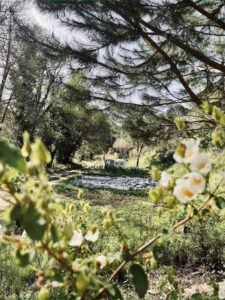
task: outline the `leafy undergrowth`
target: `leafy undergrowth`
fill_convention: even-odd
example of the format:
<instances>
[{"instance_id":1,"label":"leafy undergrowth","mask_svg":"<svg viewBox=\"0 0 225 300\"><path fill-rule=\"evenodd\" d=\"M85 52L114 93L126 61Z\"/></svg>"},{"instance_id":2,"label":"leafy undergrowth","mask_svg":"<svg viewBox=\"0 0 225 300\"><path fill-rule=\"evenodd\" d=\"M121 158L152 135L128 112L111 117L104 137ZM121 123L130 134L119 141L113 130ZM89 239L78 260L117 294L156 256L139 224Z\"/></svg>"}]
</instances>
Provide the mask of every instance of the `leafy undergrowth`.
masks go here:
<instances>
[{"instance_id":1,"label":"leafy undergrowth","mask_svg":"<svg viewBox=\"0 0 225 300\"><path fill-rule=\"evenodd\" d=\"M153 271L148 261L145 262L145 266L149 279L149 288L146 298L154 299L165 298L164 292L160 291L159 286L163 281L166 275L163 265L169 266L174 265L177 275L177 279L184 291L184 297L188 296L191 290L200 286L205 289L211 275L215 274L222 274L223 266L225 259L224 249L225 233L224 231L225 223L224 213L219 215L216 214L215 219L211 218L205 222L192 222L187 229L187 234L183 234L181 228L176 232L174 236L167 241L161 241L165 246L157 270ZM157 233L162 231L170 222L168 212L163 213L159 218L158 211L162 203L156 206L151 203L148 196L148 191L126 191L94 189L84 189L84 200L89 202L91 207L86 223L88 229L93 223L100 227L100 238L98 242L90 244L90 248L93 253L106 253L120 250L120 244L117 239L115 230L110 229L105 234L102 228L102 208L106 206L110 207L115 210L122 231L127 235L131 251L136 250ZM0 249L0 276L1 282L0 297L6 299L9 295L16 299L33 298L37 296L38 289L36 285L36 271L37 267L47 270L50 262L46 261L45 257L34 257L32 266L30 268L22 269L16 265L14 257L14 251L10 245ZM65 207L71 203L75 205L75 209L69 213L72 219L76 222L81 214L81 206L77 196L78 188L74 186L71 178L53 186L57 198L60 198ZM136 295L134 291L126 268L116 277L125 298L135 298ZM56 288L53 288L51 292L51 299L60 299L64 298L69 299L69 290ZM177 219L182 220L184 213L182 206L177 213ZM137 256L137 262L143 261L142 256ZM145 251L150 252L154 247L150 247ZM171 287L168 285L167 290Z\"/></svg>"},{"instance_id":2,"label":"leafy undergrowth","mask_svg":"<svg viewBox=\"0 0 225 300\"><path fill-rule=\"evenodd\" d=\"M149 177L149 170L137 168L132 168L118 169L112 167L110 168L102 169L104 168L94 169L87 174L89 175L108 176L122 176L127 177L125 176L134 177Z\"/></svg>"},{"instance_id":3,"label":"leafy undergrowth","mask_svg":"<svg viewBox=\"0 0 225 300\"><path fill-rule=\"evenodd\" d=\"M161 204L156 206L151 203L148 196L148 191L125 191L105 190L91 189L93 190L84 189L84 199L88 201L92 207L90 213L88 220L88 226L95 223L101 226L101 222L102 218L101 213L102 207L108 206L115 209L123 231L128 237L130 242L130 246L133 250L139 247L158 232L160 232L170 223L169 218L169 213L165 212L159 218L158 211ZM224 248L225 234L224 230L225 224L224 211L217 215L216 207L212 205L215 210L215 217L201 222L192 221L187 227L187 234L182 234L181 229L167 242L166 252L163 254L162 262L168 265L172 265L183 266L188 265L199 266L203 265L211 269L222 269L222 265L225 258ZM72 214L75 219L79 213L79 204L76 197L77 193L77 188L69 180L54 187L65 203L75 203L77 208ZM110 231L109 234L101 238L101 244L96 244L96 251L110 251L111 248L116 249L120 246L114 241L115 233ZM177 213L177 220L182 220L184 213L184 208L181 207Z\"/></svg>"}]
</instances>

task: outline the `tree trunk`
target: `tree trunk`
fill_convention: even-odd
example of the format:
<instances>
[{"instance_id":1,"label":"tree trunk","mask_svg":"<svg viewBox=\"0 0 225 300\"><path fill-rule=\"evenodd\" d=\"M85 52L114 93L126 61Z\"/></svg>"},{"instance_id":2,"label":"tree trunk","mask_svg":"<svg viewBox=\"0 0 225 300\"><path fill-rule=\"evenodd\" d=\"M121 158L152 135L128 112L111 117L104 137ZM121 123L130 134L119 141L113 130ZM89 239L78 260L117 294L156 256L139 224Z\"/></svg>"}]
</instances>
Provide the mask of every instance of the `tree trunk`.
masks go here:
<instances>
[{"instance_id":1,"label":"tree trunk","mask_svg":"<svg viewBox=\"0 0 225 300\"><path fill-rule=\"evenodd\" d=\"M136 168L140 167L139 166L139 162L142 150L143 150L144 145L143 144L139 145L138 143L137 150L137 155Z\"/></svg>"}]
</instances>

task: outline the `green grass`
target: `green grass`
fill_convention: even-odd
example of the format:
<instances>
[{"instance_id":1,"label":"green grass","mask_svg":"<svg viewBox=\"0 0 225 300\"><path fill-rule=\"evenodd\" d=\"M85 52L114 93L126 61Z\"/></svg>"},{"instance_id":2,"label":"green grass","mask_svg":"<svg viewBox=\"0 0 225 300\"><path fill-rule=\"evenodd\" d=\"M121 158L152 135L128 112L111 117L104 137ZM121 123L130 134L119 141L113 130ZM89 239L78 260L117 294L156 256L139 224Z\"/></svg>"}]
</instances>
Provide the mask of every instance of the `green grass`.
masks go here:
<instances>
[{"instance_id":1,"label":"green grass","mask_svg":"<svg viewBox=\"0 0 225 300\"><path fill-rule=\"evenodd\" d=\"M9 296L13 297L13 299L26 299L32 297L34 293L38 290L35 284L35 272L30 268L20 268L16 263L14 257L14 251L15 251L11 245L4 245L2 244L0 248L0 282L1 280L0 289L0 297L5 299Z\"/></svg>"},{"instance_id":2,"label":"green grass","mask_svg":"<svg viewBox=\"0 0 225 300\"><path fill-rule=\"evenodd\" d=\"M148 195L148 191L126 191L94 189L90 190L84 189L84 199L88 201L92 207L88 218L87 227L94 223L98 224L101 227L102 218L101 213L102 207L108 206L114 209L121 225L122 231L127 234L131 249L135 250L158 232L160 232L171 224L170 218L168 210L164 206L165 212L160 218L157 212L158 207L154 206L149 199ZM225 260L225 254L223 250L223 245L225 238L225 233L223 229L225 225L224 212L219 215L214 218L209 218L210 223L201 223L191 222L189 226L189 233L184 236L181 232L181 227L177 232L172 239L168 242L165 254L163 257L163 263L170 264L180 265L191 264L197 265L202 263L206 265L214 265L221 266L223 258ZM68 181L63 183L57 184L54 188L57 193L63 198L65 203L76 203L77 209L73 214L74 220L79 212L79 201L76 199L77 189L71 182ZM104 248L107 253L110 249L119 250L119 245L115 233L111 232L107 235L102 237L101 243L95 246L95 251L102 251ZM176 221L181 220L185 215L184 211L185 207L181 205L176 214ZM198 206L204 199L195 200L195 205ZM201 261L204 253L205 261ZM211 206L216 209L215 205Z\"/></svg>"},{"instance_id":3,"label":"green grass","mask_svg":"<svg viewBox=\"0 0 225 300\"><path fill-rule=\"evenodd\" d=\"M147 191L128 191L102 190L94 189L92 190L84 189L84 199L90 203L91 209L85 218L85 225L88 229L92 224L97 224L100 230L100 240L94 244L89 245L93 253L107 253L121 250L121 245L118 240L116 231L112 228L105 232L102 228L102 223L103 217L101 212L103 207L108 207L114 210L120 225L121 231L127 235L128 243L132 253L133 252L171 223L168 211L165 211L160 218L157 212L158 207L154 206L149 199ZM168 242L165 241L163 247L163 255L161 263L183 267L185 272L186 266L196 266L203 265L210 269L221 268L222 260L225 259L223 247L225 238L225 234L224 230L225 222L223 218L219 216L217 220L209 218L208 223L202 223L192 222L189 226L189 233L185 235L181 233L181 227ZM22 269L15 264L13 247L8 244L5 248L0 247L0 277L1 281L0 294L0 298L5 298L11 296L16 299L37 298L38 290L36 283L35 270L31 268ZM64 204L75 203L75 208L70 214L71 218L76 222L78 216L82 214L82 209L79 200L77 200L77 188L71 182L71 178L54 186L55 196L61 198ZM136 296L130 288L129 280L127 276L127 268L118 277L124 295L134 298ZM51 299L68 299L68 295L66 289L51 289ZM36 257L33 261L32 267L37 268L48 269L48 263L41 257ZM184 207L182 206L177 212L177 220L181 220L184 215ZM159 269L155 274L156 278L162 271L159 263ZM146 271L152 273L152 272L146 264ZM153 246L146 250L147 252L152 250ZM141 261L141 255L136 260Z\"/></svg>"},{"instance_id":4,"label":"green grass","mask_svg":"<svg viewBox=\"0 0 225 300\"><path fill-rule=\"evenodd\" d=\"M171 224L170 215L163 203L157 204L165 210L160 218L157 213L158 207L152 204L148 195L148 190L128 191L121 191L110 189L84 189L84 200L90 203L91 209L85 218L85 225L88 229L92 224L97 224L100 230L100 239L97 243L89 245L93 253L107 253L120 250L121 246L114 229L109 229L106 233L102 228L102 223L103 217L101 212L103 207L108 207L114 210L119 222L121 230L127 235L128 243L132 253L158 233ZM159 269L155 274L156 278L162 271L161 264L174 265L176 269L182 267L184 273L186 268L191 268L199 266L205 266L211 273L211 270L220 271L225 260L224 246L225 236L225 211L218 213L212 201L212 209L215 209L215 217L207 217L207 222L203 222L192 221L188 226L188 233L183 235L180 228L168 241L164 241L162 247L163 253L161 262L159 264ZM15 299L37 298L38 290L36 283L35 268L48 269L48 265L42 257L36 257L33 261L32 267L23 269L16 265L14 257L14 250L11 245L0 246L0 298L4 299L10 296ZM54 196L62 199L65 206L69 203L75 204L75 209L70 213L72 220L77 223L77 217L82 214L82 209L77 196L78 187L75 187L71 180L81 177L77 175L53 186L54 192ZM126 268L120 274L119 279L124 296L137 297L129 291L130 286ZM67 291L63 289L53 289L51 292L51 299L68 299ZM179 178L184 174L185 170L176 164L167 171L173 173ZM176 221L181 220L185 215L184 211L185 207L181 205L176 213ZM220 177L217 173L213 173L210 179L210 186L213 187L218 181ZM108 170L93 170L92 174L99 175L107 175ZM148 272L153 273L149 266L145 266ZM148 252L152 250L153 246L145 250ZM192 203L202 202L202 198ZM141 255L136 260L141 261ZM148 177L147 171L145 171L146 177Z\"/></svg>"},{"instance_id":5,"label":"green grass","mask_svg":"<svg viewBox=\"0 0 225 300\"><path fill-rule=\"evenodd\" d=\"M151 150L147 149L141 156L139 162L139 167L140 169L144 169L148 168L150 163L151 157L155 154L155 150ZM137 157L136 156L136 151L132 151L130 154L129 158L126 161L126 168L135 168L136 166Z\"/></svg>"},{"instance_id":6,"label":"green grass","mask_svg":"<svg viewBox=\"0 0 225 300\"><path fill-rule=\"evenodd\" d=\"M82 164L73 163L62 165L64 164L59 164L58 162L57 164L53 164L55 165L50 168L47 168L47 173L50 174L59 173L64 171L73 170L78 170L82 168L83 167Z\"/></svg>"},{"instance_id":7,"label":"green grass","mask_svg":"<svg viewBox=\"0 0 225 300\"><path fill-rule=\"evenodd\" d=\"M100 198L104 198L104 201L108 203L108 202L111 203L115 202L117 198L121 199L126 196L146 197L144 198L148 199L149 190L127 190L105 189L99 189L95 188L91 189L85 188L81 188L84 190L86 199L90 201L94 200L96 197L99 201ZM73 198L76 199L76 195L79 188L74 185L73 182L74 179L80 179L81 176L78 175L78 176L70 178L64 181L59 183L54 186L54 190L61 195L65 195ZM113 199L115 196L115 201ZM109 198L109 200L106 199Z\"/></svg>"},{"instance_id":8,"label":"green grass","mask_svg":"<svg viewBox=\"0 0 225 300\"><path fill-rule=\"evenodd\" d=\"M52 177L51 178L50 176L49 181L57 180L61 178L60 177L54 176Z\"/></svg>"}]
</instances>

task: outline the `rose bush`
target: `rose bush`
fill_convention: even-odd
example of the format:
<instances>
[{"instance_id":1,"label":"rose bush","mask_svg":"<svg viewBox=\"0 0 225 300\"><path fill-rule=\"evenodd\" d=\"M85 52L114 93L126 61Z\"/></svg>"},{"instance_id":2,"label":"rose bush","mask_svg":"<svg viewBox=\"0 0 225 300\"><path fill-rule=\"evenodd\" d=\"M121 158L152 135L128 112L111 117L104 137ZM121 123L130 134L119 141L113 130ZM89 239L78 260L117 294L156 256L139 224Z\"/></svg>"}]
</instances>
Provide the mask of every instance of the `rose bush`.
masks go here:
<instances>
[{"instance_id":1,"label":"rose bush","mask_svg":"<svg viewBox=\"0 0 225 300\"><path fill-rule=\"evenodd\" d=\"M176 229L195 219L206 222L208 217L214 214L216 210L224 208L225 204L224 198L220 196L220 189L225 183L224 171L220 169L221 179L212 189L210 185L210 176L213 166L207 153L200 151L200 140L189 139L181 141L174 154L175 161L185 167L187 173L181 178L176 178L175 174L161 173L156 167L152 168L151 177L160 182L156 188L150 190L149 195L154 204L161 206L157 214L162 215L165 211L170 213L171 224L134 252L131 251L126 234L120 227L120 223L113 211L107 208L102 211L102 230L93 224L87 228L88 215L91 208L88 203L83 200L83 192L79 189L78 196L82 212L75 221L68 213L76 208L73 204L64 206L59 199L55 198L45 172L45 164L49 163L51 159L49 152L38 138L32 145L29 139L29 133L24 133L24 144L21 152L4 141L0 141L0 185L9 192L10 197L2 199L11 204L3 216L9 224L19 224L24 231L21 236L9 234L6 225L1 227L1 243L10 243L14 245L16 250L16 261L22 267L29 265L35 253L43 253L51 263L48 270L37 270L37 285L40 289L39 298L44 299L51 297L50 291L51 287L66 287L73 298L104 298L121 299L122 295L113 281L124 266L129 264L130 277L139 298L144 298L148 288L148 279L140 263L135 257L142 253L142 261L150 263L152 269L156 268L162 256L162 244L172 237ZM110 230L114 230L121 245L121 251L116 253L92 252L90 245L99 241L102 234L110 234ZM169 282L174 289L168 294L168 299L178 299L180 292L173 269L169 268L167 277L162 288ZM224 281L218 282L212 279L211 283L214 288L214 294L207 299L224 299ZM223 113L209 105L204 104L204 108L217 120L219 127L224 120ZM177 221L177 208L180 204L185 206L186 218ZM175 120L179 130L184 129L184 123ZM213 142L218 145L218 135L213 133ZM206 299L199 295L194 295L192 299ZM150 246L152 246L150 252L144 252Z\"/></svg>"}]
</instances>

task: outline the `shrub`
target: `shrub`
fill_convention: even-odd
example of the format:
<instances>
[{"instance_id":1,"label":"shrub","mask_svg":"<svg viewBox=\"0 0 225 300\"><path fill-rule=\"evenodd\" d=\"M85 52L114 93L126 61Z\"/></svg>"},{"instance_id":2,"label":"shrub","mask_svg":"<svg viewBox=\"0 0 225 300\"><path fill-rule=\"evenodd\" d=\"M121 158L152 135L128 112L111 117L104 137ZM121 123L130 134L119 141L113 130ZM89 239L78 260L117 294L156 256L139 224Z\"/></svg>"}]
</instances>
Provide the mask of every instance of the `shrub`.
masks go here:
<instances>
[{"instance_id":1,"label":"shrub","mask_svg":"<svg viewBox=\"0 0 225 300\"><path fill-rule=\"evenodd\" d=\"M175 162L173 158L174 151L173 151L166 149L162 149L164 150L160 150L156 151L156 154L152 156L149 167L151 168L153 166L157 166L159 170L163 170L168 168L172 166L174 163Z\"/></svg>"},{"instance_id":2,"label":"shrub","mask_svg":"<svg viewBox=\"0 0 225 300\"><path fill-rule=\"evenodd\" d=\"M50 154L39 139L30 145L29 135L25 132L22 154L4 141L0 141L0 156L1 166L0 181L3 187L8 190L11 198L6 200L12 205L5 213L5 219L12 225L16 223L22 227L27 238L20 237L8 234L7 228L3 229L1 242L14 244L16 262L23 268L31 266L34 256L45 257L44 263L40 259L40 266L37 275L37 285L41 288L39 294L40 300L50 296L48 288L54 286L67 287L71 296L83 298L100 298L105 296L109 298L123 298L117 286L111 282L114 278L125 265L129 267L128 272L132 283L139 298L143 298L148 290L148 279L140 262L148 259L152 270L157 268L158 262L162 262L166 247L166 240L174 243L175 231L179 228L192 220L204 222L213 218L217 220L216 215L217 209L225 208L225 202L218 188L225 183L225 172L221 171L222 179L211 191L210 183L211 163L207 154L199 151L199 141L192 140L182 141L175 152L174 159L180 164L186 165L188 171L182 179L176 182L173 176L165 172L160 176L160 172L155 167L151 173L153 180L159 180L159 185L154 189L150 190L149 196L155 206L160 205L164 207L156 210L161 221L160 233L155 234L153 230L156 225L153 221L151 229L153 237L141 247L137 249L143 236L137 237L136 232L131 244L128 238L130 231L124 229L120 220L112 208L104 208L102 212L102 227L95 223L89 224L91 206L83 199L83 191L79 190L77 196L80 201L76 205L72 203L65 204L53 194L45 173L44 165L51 160ZM215 243L214 235L206 233L210 235L204 240L200 239L193 253L197 252L203 255L213 248ZM172 272L168 268L168 280L174 289L168 294L168 299L176 299L179 294L179 289ZM214 263L216 257L221 257L220 242L210 254ZM218 284L214 282L214 294L210 299L217 299L218 293ZM108 237L108 244L98 243L101 235ZM71 216L71 211L79 211L79 215ZM198 240L199 234L197 229L194 239ZM143 253L151 245L151 252ZM188 239L181 242L188 246ZM110 270L115 270L109 279ZM133 216L134 212L129 215L130 220ZM117 241L111 239L112 235ZM96 212L95 217L99 219ZM183 220L181 214L185 215ZM120 260L124 261L119 265ZM210 260L206 256L206 261Z\"/></svg>"}]
</instances>

